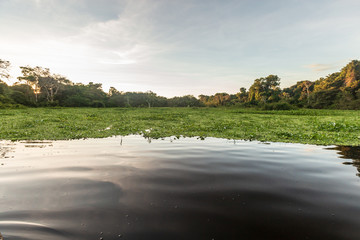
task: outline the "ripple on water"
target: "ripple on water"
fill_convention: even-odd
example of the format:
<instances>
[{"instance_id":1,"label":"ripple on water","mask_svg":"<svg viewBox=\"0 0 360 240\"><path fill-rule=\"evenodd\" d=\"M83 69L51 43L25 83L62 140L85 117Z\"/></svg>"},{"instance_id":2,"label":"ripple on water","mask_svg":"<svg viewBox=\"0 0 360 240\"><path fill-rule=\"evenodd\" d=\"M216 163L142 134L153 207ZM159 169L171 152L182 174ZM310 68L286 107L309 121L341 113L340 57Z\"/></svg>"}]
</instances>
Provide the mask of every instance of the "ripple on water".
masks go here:
<instances>
[{"instance_id":1,"label":"ripple on water","mask_svg":"<svg viewBox=\"0 0 360 240\"><path fill-rule=\"evenodd\" d=\"M137 135L120 138L43 142L0 142L0 159L3 164L0 169L0 230L5 239L105 239L304 239L357 239L360 234L360 223L358 219L360 212L360 189L357 165L360 149L345 147L326 147L296 144L246 142L210 138L203 141L191 138L176 140L171 139L147 141ZM342 158L347 158L350 165L345 165Z\"/></svg>"},{"instance_id":2,"label":"ripple on water","mask_svg":"<svg viewBox=\"0 0 360 240\"><path fill-rule=\"evenodd\" d=\"M0 221L0 229L6 229L6 240L16 239L17 240L28 240L47 239L62 240L69 239L70 235L63 232L41 224L31 222L13 221ZM0 239L3 240L4 238L0 233Z\"/></svg>"}]
</instances>

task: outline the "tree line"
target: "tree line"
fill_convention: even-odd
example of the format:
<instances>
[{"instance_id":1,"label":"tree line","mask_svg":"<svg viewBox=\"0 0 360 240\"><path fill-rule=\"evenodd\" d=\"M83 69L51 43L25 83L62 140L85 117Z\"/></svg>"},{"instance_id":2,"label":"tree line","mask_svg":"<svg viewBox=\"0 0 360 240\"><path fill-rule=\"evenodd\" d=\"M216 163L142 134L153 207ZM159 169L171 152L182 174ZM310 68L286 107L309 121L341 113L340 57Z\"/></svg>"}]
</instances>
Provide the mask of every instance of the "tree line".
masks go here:
<instances>
[{"instance_id":1,"label":"tree line","mask_svg":"<svg viewBox=\"0 0 360 240\"><path fill-rule=\"evenodd\" d=\"M33 107L58 106L65 107L189 107L199 107L206 106L213 107L224 106L257 107L270 110L274 109L311 108L360 109L360 64L359 60L353 60L338 72L329 75L316 81L303 80L290 87L282 89L280 87L280 78L276 75L271 75L254 80L249 89L241 87L237 94L219 93L212 95L201 95L197 98L191 95L169 98L162 97L151 91L143 92L123 92L111 87L107 93L103 91L102 84L91 82L87 84L74 83L62 75L51 73L48 68L24 66L20 67L22 76L17 77L17 82L12 85L6 84L6 80L10 78L9 71L11 65L9 61L0 59L0 108L28 106Z\"/></svg>"},{"instance_id":2,"label":"tree line","mask_svg":"<svg viewBox=\"0 0 360 240\"><path fill-rule=\"evenodd\" d=\"M327 77L321 78L315 81L303 80L290 87L282 89L279 87L280 83L280 78L276 75L272 75L254 80L254 82L247 91L243 86L237 94L218 93L210 96L204 95L199 95L199 99L205 106L226 106L259 107L270 110L276 110L298 108L314 108L319 109L323 108L342 109L360 109L360 61L354 59L339 71L328 75Z\"/></svg>"},{"instance_id":3,"label":"tree line","mask_svg":"<svg viewBox=\"0 0 360 240\"><path fill-rule=\"evenodd\" d=\"M40 107L54 106L69 107L162 107L166 106L173 107L185 107L189 106L194 107L203 106L199 100L191 95L169 98L162 97L151 91L143 92L121 92L112 86L107 93L103 91L102 84L91 82L87 84L78 83L74 83L62 75L51 73L48 68L24 66L20 67L22 76L17 77L17 82L10 86L5 81L10 77L9 72L10 62L0 59L0 108L19 106Z\"/></svg>"}]
</instances>

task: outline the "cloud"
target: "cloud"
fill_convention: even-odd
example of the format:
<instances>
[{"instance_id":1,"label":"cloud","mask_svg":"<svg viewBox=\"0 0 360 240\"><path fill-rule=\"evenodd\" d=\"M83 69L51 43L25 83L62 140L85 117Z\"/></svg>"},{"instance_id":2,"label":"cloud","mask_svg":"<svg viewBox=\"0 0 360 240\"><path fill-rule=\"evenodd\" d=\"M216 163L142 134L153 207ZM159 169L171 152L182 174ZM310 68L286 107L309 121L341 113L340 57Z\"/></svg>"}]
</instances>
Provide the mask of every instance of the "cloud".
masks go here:
<instances>
[{"instance_id":1,"label":"cloud","mask_svg":"<svg viewBox=\"0 0 360 240\"><path fill-rule=\"evenodd\" d=\"M170 95L166 91L188 93L206 93L205 88L223 89L231 85L235 92L240 86L248 87L254 79L271 74L278 74L284 82L318 78L326 71L343 65L338 59L354 59L360 50L359 44L360 32L355 30L360 19L358 12L360 4L357 0L321 0L317 1L279 0L270 1L234 0L223 1L217 0L200 1L196 0L171 1L165 0L75 0L0 0L0 58L10 60L14 67L25 65L49 67L51 71L63 74L75 82L101 81L104 85L113 85L122 90L161 90L163 95ZM329 62L334 64L308 64Z\"/></svg>"},{"instance_id":2,"label":"cloud","mask_svg":"<svg viewBox=\"0 0 360 240\"><path fill-rule=\"evenodd\" d=\"M311 64L306 66L304 66L312 70L313 71L317 72L329 70L336 68L337 67L332 64Z\"/></svg>"},{"instance_id":3,"label":"cloud","mask_svg":"<svg viewBox=\"0 0 360 240\"><path fill-rule=\"evenodd\" d=\"M65 44L73 47L78 46L79 49L86 47L87 55L92 55L97 59L92 59L98 63L107 64L132 64L146 61L156 54L166 51L170 48L165 44L161 44L156 41L156 36L150 16L157 4L150 6L147 1L136 1L136 3L132 2L128 2L120 14L114 19L103 21L99 21L91 23L86 26L79 29L77 33L62 39Z\"/></svg>"}]
</instances>

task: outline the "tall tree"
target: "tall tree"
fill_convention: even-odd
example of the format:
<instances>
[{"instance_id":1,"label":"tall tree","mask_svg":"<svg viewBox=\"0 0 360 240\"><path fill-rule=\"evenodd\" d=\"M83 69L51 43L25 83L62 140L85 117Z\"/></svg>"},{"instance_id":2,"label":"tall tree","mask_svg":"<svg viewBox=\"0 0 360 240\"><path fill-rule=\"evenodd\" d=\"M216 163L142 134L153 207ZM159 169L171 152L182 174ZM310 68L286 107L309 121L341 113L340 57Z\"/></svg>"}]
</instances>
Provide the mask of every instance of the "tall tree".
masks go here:
<instances>
[{"instance_id":1,"label":"tall tree","mask_svg":"<svg viewBox=\"0 0 360 240\"><path fill-rule=\"evenodd\" d=\"M302 93L305 93L307 101L307 104L311 103L310 102L310 97L309 99L311 91L310 88L312 87L313 83L310 81L307 80L302 82L303 89Z\"/></svg>"},{"instance_id":2,"label":"tall tree","mask_svg":"<svg viewBox=\"0 0 360 240\"><path fill-rule=\"evenodd\" d=\"M250 86L249 93L249 100L252 101L261 101L265 103L270 100L274 100L279 97L277 96L280 94L280 90L278 87L280 84L280 78L276 75L270 75L265 78L256 79L251 87Z\"/></svg>"},{"instance_id":3,"label":"tall tree","mask_svg":"<svg viewBox=\"0 0 360 240\"><path fill-rule=\"evenodd\" d=\"M68 84L72 84L66 77L56 74L50 74L47 76L42 77L44 76L39 77L38 83L41 90L42 91L46 93L46 97L48 102L54 102L54 96L58 94L59 90L63 85Z\"/></svg>"},{"instance_id":4,"label":"tall tree","mask_svg":"<svg viewBox=\"0 0 360 240\"><path fill-rule=\"evenodd\" d=\"M17 83L10 87L11 90L10 95L10 96L13 100L16 103L28 106L34 106L35 104L35 95L33 90L30 85L24 84L19 84Z\"/></svg>"},{"instance_id":5,"label":"tall tree","mask_svg":"<svg viewBox=\"0 0 360 240\"><path fill-rule=\"evenodd\" d=\"M35 101L38 102L38 96L41 92L41 87L39 83L40 78L43 78L50 77L50 71L48 68L44 68L37 66L33 68L29 66L25 66L24 68L23 66L19 68L21 69L22 76L18 77L18 80L25 83L33 88L35 95Z\"/></svg>"},{"instance_id":6,"label":"tall tree","mask_svg":"<svg viewBox=\"0 0 360 240\"><path fill-rule=\"evenodd\" d=\"M145 101L147 102L149 109L152 105L153 107L155 103L157 98L157 94L151 91L147 91L145 94Z\"/></svg>"},{"instance_id":7,"label":"tall tree","mask_svg":"<svg viewBox=\"0 0 360 240\"><path fill-rule=\"evenodd\" d=\"M247 93L246 88L242 87L240 88L240 92L237 93L236 96L237 97L239 102L246 102L248 98L248 91Z\"/></svg>"},{"instance_id":8,"label":"tall tree","mask_svg":"<svg viewBox=\"0 0 360 240\"><path fill-rule=\"evenodd\" d=\"M216 93L214 96L213 100L215 104L215 105L219 106L223 106L224 105L228 102L230 101L230 95L227 93Z\"/></svg>"},{"instance_id":9,"label":"tall tree","mask_svg":"<svg viewBox=\"0 0 360 240\"><path fill-rule=\"evenodd\" d=\"M9 70L11 65L9 61L7 61L0 59L0 82L4 82L2 81L7 80L10 78Z\"/></svg>"}]
</instances>

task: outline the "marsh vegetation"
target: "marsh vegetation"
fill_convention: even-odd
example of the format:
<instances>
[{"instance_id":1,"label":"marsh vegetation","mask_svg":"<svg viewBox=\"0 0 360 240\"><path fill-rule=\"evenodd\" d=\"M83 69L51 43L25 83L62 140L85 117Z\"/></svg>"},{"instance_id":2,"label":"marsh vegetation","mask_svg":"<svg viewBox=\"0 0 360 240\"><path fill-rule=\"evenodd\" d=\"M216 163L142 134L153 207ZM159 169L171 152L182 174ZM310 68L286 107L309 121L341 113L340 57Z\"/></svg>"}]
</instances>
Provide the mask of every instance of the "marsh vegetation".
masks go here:
<instances>
[{"instance_id":1,"label":"marsh vegetation","mask_svg":"<svg viewBox=\"0 0 360 240\"><path fill-rule=\"evenodd\" d=\"M314 144L329 145L333 144L340 145L360 145L360 112L347 110L319 110L307 109L280 111L267 111L252 109L226 108L99 108L27 108L25 109L4 109L0 110L1 123L0 128L0 139L18 140L29 139L49 139L53 140L64 139L100 138L118 135L141 134L146 137L153 138L161 138L170 136L197 137L201 138L212 137L279 142L288 142Z\"/></svg>"}]
</instances>

